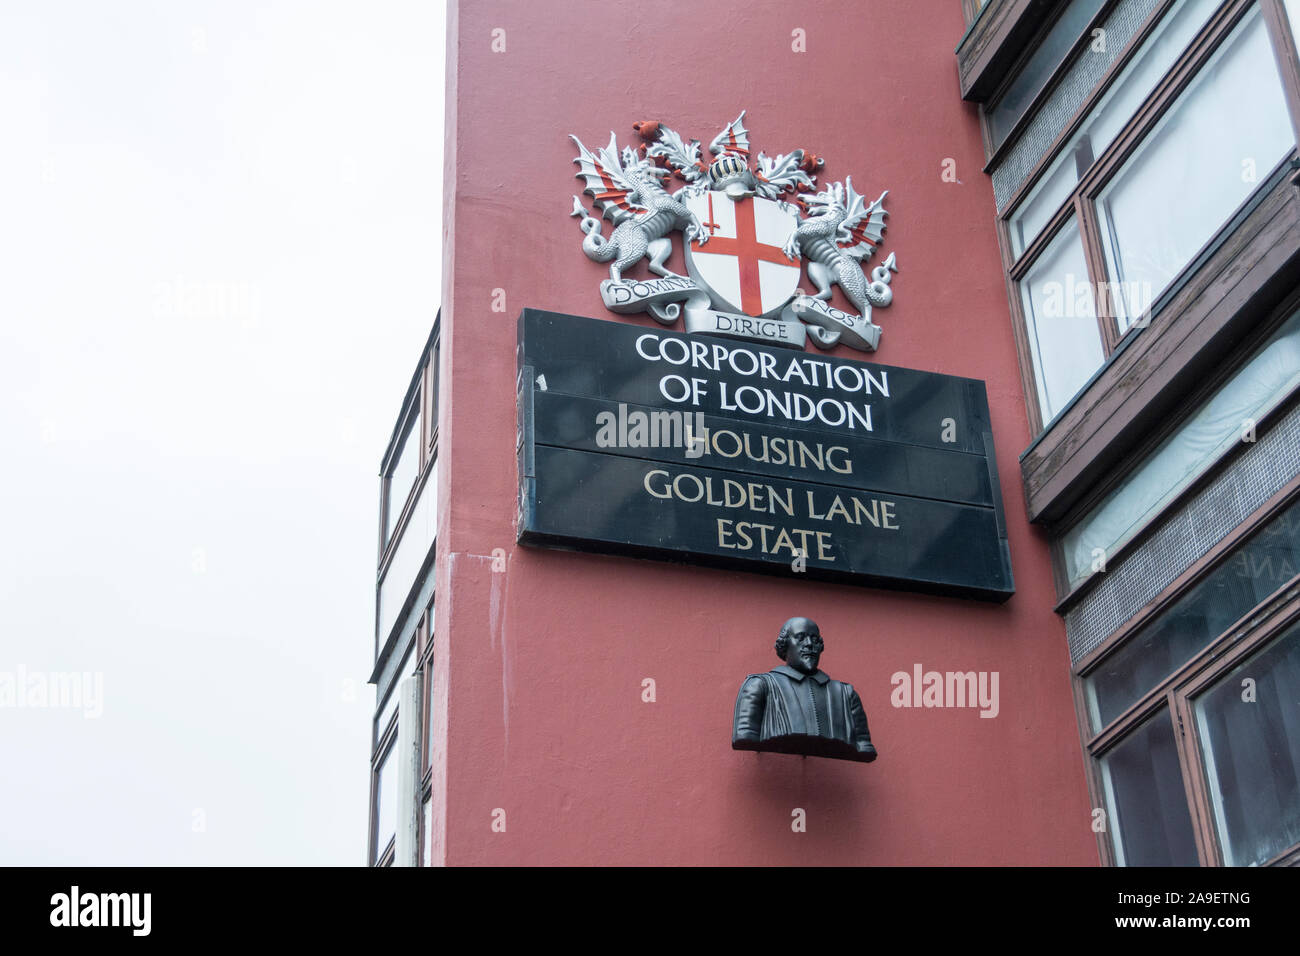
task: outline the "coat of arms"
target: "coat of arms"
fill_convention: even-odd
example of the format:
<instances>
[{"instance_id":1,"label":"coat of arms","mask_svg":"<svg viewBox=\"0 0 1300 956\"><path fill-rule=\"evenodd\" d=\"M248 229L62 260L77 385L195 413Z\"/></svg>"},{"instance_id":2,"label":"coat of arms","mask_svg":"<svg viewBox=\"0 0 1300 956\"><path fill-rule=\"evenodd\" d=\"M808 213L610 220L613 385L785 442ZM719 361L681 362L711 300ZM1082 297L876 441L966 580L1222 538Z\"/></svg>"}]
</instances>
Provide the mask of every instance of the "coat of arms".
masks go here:
<instances>
[{"instance_id":1,"label":"coat of arms","mask_svg":"<svg viewBox=\"0 0 1300 956\"><path fill-rule=\"evenodd\" d=\"M699 141L688 141L659 122L638 122L633 127L644 143L619 149L614 132L607 146L592 152L577 137L579 173L599 215L593 215L575 195L572 215L581 217L584 253L595 262L609 263L610 277L599 286L605 306L618 313L646 312L668 326L684 316L685 330L759 341L802 349L807 335L822 349L842 343L864 351L875 351L882 331L871 320L872 309L888 307L892 301L891 278L897 268L893 253L866 275L865 266L883 240L886 191L870 203L855 191L850 177L820 189L815 179L824 162L800 149L770 158L760 151L752 168L744 111L710 142L707 162ZM683 233L686 277L672 272L664 266L672 251L672 232ZM832 287L838 285L857 313L831 307ZM635 279L626 274L644 259L655 278ZM805 261L808 277L816 290L811 296L799 287ZM603 235L602 218L612 222L612 233ZM667 180L678 179L682 186L670 193Z\"/></svg>"}]
</instances>

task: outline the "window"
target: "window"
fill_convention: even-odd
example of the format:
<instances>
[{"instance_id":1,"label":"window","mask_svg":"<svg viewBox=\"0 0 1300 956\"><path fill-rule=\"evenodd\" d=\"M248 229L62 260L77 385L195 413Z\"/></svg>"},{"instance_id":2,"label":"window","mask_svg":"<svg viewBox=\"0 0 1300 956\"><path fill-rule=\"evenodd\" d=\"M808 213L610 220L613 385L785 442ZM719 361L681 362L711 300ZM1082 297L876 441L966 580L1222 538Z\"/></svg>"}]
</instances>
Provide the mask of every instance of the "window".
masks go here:
<instances>
[{"instance_id":1,"label":"window","mask_svg":"<svg viewBox=\"0 0 1300 956\"><path fill-rule=\"evenodd\" d=\"M373 746L377 748L379 743L394 726L394 719L397 708L397 694L394 686L390 688L389 693L375 721Z\"/></svg>"},{"instance_id":2,"label":"window","mask_svg":"<svg viewBox=\"0 0 1300 956\"><path fill-rule=\"evenodd\" d=\"M391 858L391 850L396 834L397 810L397 771L394 759L396 737L394 733L374 772L374 833L372 862L376 865L384 865L386 858Z\"/></svg>"},{"instance_id":3,"label":"window","mask_svg":"<svg viewBox=\"0 0 1300 956\"><path fill-rule=\"evenodd\" d=\"M434 606L430 604L426 612L419 633L419 647L423 680L421 699L421 728L423 747L420 780L420 792L422 801L421 834L421 866L431 866L433 862L431 833L432 825L432 783L434 750L431 718L433 687L434 626L435 614Z\"/></svg>"},{"instance_id":4,"label":"window","mask_svg":"<svg viewBox=\"0 0 1300 956\"><path fill-rule=\"evenodd\" d=\"M1233 531L1228 542L1169 586L1074 669L1090 715L1083 736L1090 763L1090 785L1107 813L1102 857L1118 865L1262 865L1300 858L1300 594L1300 474ZM1135 557L1145 562L1160 560L1159 552Z\"/></svg>"},{"instance_id":5,"label":"window","mask_svg":"<svg viewBox=\"0 0 1300 956\"><path fill-rule=\"evenodd\" d=\"M440 320L436 322L407 392L401 415L382 468L380 517L381 533L376 590L376 627L374 647L377 658L399 622L414 587L430 583L428 576L419 577L431 550L436 529L436 474L440 336Z\"/></svg>"},{"instance_id":6,"label":"window","mask_svg":"<svg viewBox=\"0 0 1300 956\"><path fill-rule=\"evenodd\" d=\"M1084 685L1092 730L1100 731L1166 678L1172 675L1237 621L1300 572L1300 502L1293 503L1237 547L1155 619L1128 638L1085 678Z\"/></svg>"},{"instance_id":7,"label":"window","mask_svg":"<svg viewBox=\"0 0 1300 956\"><path fill-rule=\"evenodd\" d=\"M1160 22L1154 32L1141 46L1084 119L1076 131L1009 218L1013 256L1020 256L1069 197L1083 175L1107 148L1218 7L1220 0L1182 0Z\"/></svg>"},{"instance_id":8,"label":"window","mask_svg":"<svg viewBox=\"0 0 1300 956\"><path fill-rule=\"evenodd\" d=\"M1296 142L1283 86L1298 79L1279 72L1261 4L1277 5L1282 0L1180 0L1158 11L1079 109L1077 116L1062 123L1058 145L1039 160L1002 212L1005 262L1018 291L1011 304L1022 330L1018 339L1034 431L1042 431L1091 381L1124 339L1151 324L1151 311L1216 239L1237 213L1284 164ZM985 116L992 132L996 107Z\"/></svg>"},{"instance_id":9,"label":"window","mask_svg":"<svg viewBox=\"0 0 1300 956\"><path fill-rule=\"evenodd\" d=\"M1024 115L1092 20L1104 5L1104 0L1070 0L1061 14L1033 46L1031 52L995 104L987 112L989 132L993 148L1000 146Z\"/></svg>"},{"instance_id":10,"label":"window","mask_svg":"<svg viewBox=\"0 0 1300 956\"><path fill-rule=\"evenodd\" d=\"M420 659L414 647L407 652L398 673L390 683L387 695L376 715L372 756L371 826L371 865L389 865L392 855L386 852L396 834L398 770L391 758L395 751L401 720L421 720L421 715L403 715L399 707L399 688L403 681L417 673Z\"/></svg>"},{"instance_id":11,"label":"window","mask_svg":"<svg viewBox=\"0 0 1300 956\"><path fill-rule=\"evenodd\" d=\"M1061 552L1069 588L1075 587L1097 571L1156 517L1165 506L1213 466L1226 453L1252 436L1250 429L1300 386L1300 312L1296 312L1210 397L1117 486L1071 528L1062 538Z\"/></svg>"},{"instance_id":12,"label":"window","mask_svg":"<svg viewBox=\"0 0 1300 956\"><path fill-rule=\"evenodd\" d=\"M428 460L432 461L436 456L436 449L438 434L439 391L440 361L440 339L435 335L426 375L426 396L425 411L427 441L429 453Z\"/></svg>"},{"instance_id":13,"label":"window","mask_svg":"<svg viewBox=\"0 0 1300 956\"><path fill-rule=\"evenodd\" d=\"M397 523L420 471L420 408L417 402L408 417L387 474L385 515L386 519L384 539L385 545L391 539Z\"/></svg>"},{"instance_id":14,"label":"window","mask_svg":"<svg viewBox=\"0 0 1300 956\"><path fill-rule=\"evenodd\" d=\"M431 838L432 828L432 799L427 794L424 798L421 819L421 841L422 845L421 858L421 865L425 867L432 867L432 842Z\"/></svg>"},{"instance_id":15,"label":"window","mask_svg":"<svg viewBox=\"0 0 1300 956\"><path fill-rule=\"evenodd\" d=\"M1064 26L1079 4L1068 3L983 118L999 207L999 228L1031 425L1036 433L1065 416L1068 428L1031 447L1042 453L1025 479L1057 483L1039 502L1038 514L1051 522L1079 700L1090 792L1105 815L1099 838L1104 862L1125 865L1263 865L1300 861L1300 469L1291 453L1300 401L1300 293L1270 307L1284 276L1276 271L1221 302L1249 302L1270 314L1251 332L1253 312L1239 311L1222 324L1197 326L1201 340L1186 338L1208 296L1180 311L1197 290L1227 273L1218 266L1247 235L1237 224L1283 197L1300 114L1300 0L1120 0L1100 5L1069 33ZM1210 365L1211 348L1245 336L1242 350L1212 359L1220 370L1189 390L1187 408L1156 427L1144 388L1128 389L1162 362ZM1104 60L1089 55L1086 33L1094 22L1130 29ZM1151 436L1118 471L1108 462L1141 429ZM1155 378L1186 390L1191 366L1178 364ZM1070 464L1105 445L1105 475L1102 459Z\"/></svg>"},{"instance_id":16,"label":"window","mask_svg":"<svg viewBox=\"0 0 1300 956\"><path fill-rule=\"evenodd\" d=\"M1108 273L1119 293L1112 297L1121 334L1146 310L1255 188L1257 183L1290 152L1295 140L1263 19L1257 6L1222 44L1191 85L1168 109L1131 159L1122 166L1096 198Z\"/></svg>"},{"instance_id":17,"label":"window","mask_svg":"<svg viewBox=\"0 0 1300 956\"><path fill-rule=\"evenodd\" d=\"M1284 7L1289 25L1297 45L1300 45L1300 0L1284 0Z\"/></svg>"},{"instance_id":18,"label":"window","mask_svg":"<svg viewBox=\"0 0 1300 956\"><path fill-rule=\"evenodd\" d=\"M420 576L433 547L437 520L437 472L431 468L417 492L407 523L393 550L380 583L377 595L377 622L376 647L378 653L401 620L409 620L409 616L402 613L417 586L427 580L427 575Z\"/></svg>"},{"instance_id":19,"label":"window","mask_svg":"<svg viewBox=\"0 0 1300 956\"><path fill-rule=\"evenodd\" d=\"M1249 584L1235 608L1218 615L1210 626L1214 635L1172 677L1161 676L1170 664L1166 656L1157 667L1146 667L1141 704L1085 743L1094 765L1093 782L1107 814L1103 847L1117 865L1260 865L1300 857L1300 666L1300 574L1292 576L1250 607L1246 604L1273 584ZM1251 551L1238 552L1219 565L1210 590L1222 590L1233 575L1239 583ZM1293 486L1285 522L1293 532L1299 507ZM1127 655L1126 664L1143 666L1141 652ZM1169 637L1177 628L1164 628L1159 614L1155 623ZM1193 819L1207 821L1199 837ZM1287 548L1294 555L1294 535Z\"/></svg>"},{"instance_id":20,"label":"window","mask_svg":"<svg viewBox=\"0 0 1300 956\"><path fill-rule=\"evenodd\" d=\"M379 673L389 673L392 661L401 660L383 701L377 704L371 765L370 864L393 865L400 787L406 787L408 764L403 761L401 775L392 760L400 725L406 734L418 736L420 753L426 752L433 647L432 634L433 547L437 515L436 462L440 347L440 315L435 323L405 395L401 412L381 469L380 542L376 588L374 650ZM423 760L409 783L420 843L415 861L430 860L431 776L428 763ZM421 692L418 713L399 713L399 687L414 677Z\"/></svg>"},{"instance_id":21,"label":"window","mask_svg":"<svg viewBox=\"0 0 1300 956\"><path fill-rule=\"evenodd\" d=\"M1037 259L1020 284L1030 351L1040 408L1047 420L1056 415L1101 365L1104 358L1083 248L1077 224L1072 219Z\"/></svg>"},{"instance_id":22,"label":"window","mask_svg":"<svg viewBox=\"0 0 1300 956\"><path fill-rule=\"evenodd\" d=\"M962 0L962 4L965 17L967 24L972 23L978 16L989 2L989 0Z\"/></svg>"},{"instance_id":23,"label":"window","mask_svg":"<svg viewBox=\"0 0 1300 956\"><path fill-rule=\"evenodd\" d=\"M1192 822L1184 792L1172 722L1167 709L1157 713L1101 758L1101 767L1114 836L1115 854L1119 865L1152 866L1177 866L1196 865L1197 859Z\"/></svg>"},{"instance_id":24,"label":"window","mask_svg":"<svg viewBox=\"0 0 1300 956\"><path fill-rule=\"evenodd\" d=\"M1213 820L1225 864L1235 866L1261 865L1300 842L1300 708L1296 705L1300 682L1300 622L1248 657L1194 699L1193 707L1211 802Z\"/></svg>"}]
</instances>

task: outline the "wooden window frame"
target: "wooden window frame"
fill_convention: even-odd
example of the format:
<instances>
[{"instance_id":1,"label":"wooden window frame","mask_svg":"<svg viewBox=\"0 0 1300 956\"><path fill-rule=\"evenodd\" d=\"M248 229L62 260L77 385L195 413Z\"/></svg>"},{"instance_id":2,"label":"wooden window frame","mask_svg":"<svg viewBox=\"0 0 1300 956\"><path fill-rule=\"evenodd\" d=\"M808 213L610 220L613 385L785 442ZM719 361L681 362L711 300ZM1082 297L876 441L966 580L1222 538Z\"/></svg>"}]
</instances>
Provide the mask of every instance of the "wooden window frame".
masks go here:
<instances>
[{"instance_id":1,"label":"wooden window frame","mask_svg":"<svg viewBox=\"0 0 1300 956\"><path fill-rule=\"evenodd\" d=\"M1114 830L1106 801L1101 768L1101 759L1154 715L1167 712L1173 727L1181 776L1195 840L1198 862L1200 866L1225 866L1222 845L1214 825L1213 806L1191 700L1218 681L1249 656L1300 621L1300 573L1245 615L1178 671L1160 683L1128 711L1094 736L1084 732L1085 773L1093 806L1105 810L1106 830L1095 835L1102 865L1117 866L1113 836ZM1081 729L1087 727L1086 694L1080 674L1074 677L1075 705ZM1262 864L1268 866L1289 864L1300 857L1300 841Z\"/></svg>"},{"instance_id":2,"label":"wooden window frame","mask_svg":"<svg viewBox=\"0 0 1300 956\"><path fill-rule=\"evenodd\" d=\"M424 437L426 426L422 397L422 376L404 402L402 412L381 471L381 496L378 562L382 571L400 539L401 534L424 469L425 442ZM391 481L401 453L407 450L405 444L418 417L421 435L415 436L415 443L409 450L415 451L418 456L416 477L404 500L398 504L391 499ZM391 534L387 534L390 513L396 504L397 510Z\"/></svg>"},{"instance_id":3,"label":"wooden window frame","mask_svg":"<svg viewBox=\"0 0 1300 956\"><path fill-rule=\"evenodd\" d=\"M441 347L440 338L440 329L435 329L423 375L423 415L422 432L425 451L421 467L427 467L436 460L439 429L438 424Z\"/></svg>"},{"instance_id":4,"label":"wooden window frame","mask_svg":"<svg viewBox=\"0 0 1300 956\"><path fill-rule=\"evenodd\" d=\"M1041 230L1018 257L1013 254L1009 224L1023 202L1120 73L1163 20L1175 0L1166 0L1156 7L1017 188L996 221L1004 271L1008 274L1008 298L1012 313L1016 344L1032 433L1040 436L1048 425L1039 404L1024 311L1018 284L1070 218L1077 220L1096 304L1100 338L1106 360L1116 353L1122 340L1138 331L1132 327L1121 336L1115 321L1113 304L1109 301L1105 255L1099 230L1095 199L1112 177L1139 148L1156 123L1175 102L1230 33L1258 2L1279 69L1294 129L1300 137L1300 73L1293 36L1287 27L1280 0L1229 0L1215 12L1137 112L1125 124ZM986 142L989 136L987 118L980 116ZM1043 91L1049 96L1059 75ZM1062 73L1067 69L1077 51L1063 64ZM1032 117L1041 100L1025 116ZM1078 41L1086 45L1087 32Z\"/></svg>"},{"instance_id":5,"label":"wooden window frame","mask_svg":"<svg viewBox=\"0 0 1300 956\"><path fill-rule=\"evenodd\" d=\"M384 761L390 756L396 746L396 742L399 713L395 710L389 725L385 730L376 746L370 762L370 798L369 835L367 843L367 866L380 867L391 864L395 849L395 836L385 847L382 854L377 855L378 823L379 804L378 797L379 770ZM396 693L395 686L391 692Z\"/></svg>"},{"instance_id":6,"label":"wooden window frame","mask_svg":"<svg viewBox=\"0 0 1300 956\"><path fill-rule=\"evenodd\" d=\"M980 0L961 0L962 7L965 21L968 26L974 22L980 12L981 8ZM992 3L992 0L987 1Z\"/></svg>"},{"instance_id":7,"label":"wooden window frame","mask_svg":"<svg viewBox=\"0 0 1300 956\"><path fill-rule=\"evenodd\" d=\"M1070 194L1018 257L1012 251L1010 222L1030 192L1145 40L1157 29L1173 4L1168 0L1155 9L1017 189L996 221L1004 271L1008 278L1008 295L1031 432L1039 437L1049 424L1040 405L1019 283L1039 259L1052 240L1071 219L1077 220L1095 304L1104 358L1102 368L1120 348L1122 341L1138 334L1142 329L1133 325L1121 336L1109 297L1108 276L1096 209L1096 198L1114 176L1139 149L1157 123L1175 103L1230 34L1257 4L1262 10L1271 46L1274 50L1294 130L1300 131L1300 73L1297 69L1295 47L1285 22L1280 0L1226 0L1199 31L1145 101L1075 185ZM1073 401L1078 401L1091 386L1085 384Z\"/></svg>"},{"instance_id":8,"label":"wooden window frame","mask_svg":"<svg viewBox=\"0 0 1300 956\"><path fill-rule=\"evenodd\" d=\"M420 704L421 742L420 822L418 830L420 843L416 853L423 853L423 799L431 793L431 771L427 761L427 737L429 725L429 695L434 644L432 638L434 606L431 602L417 625L416 635L408 653L414 655L415 669L413 673L420 681L422 691ZM400 703L382 731L375 725L375 742L372 753L370 776L370 807L368 849L368 865L379 866L391 865L395 850L395 836L393 843L387 846L379 859L375 859L378 819L378 769L396 745L401 717ZM389 695L398 693L402 676L400 671L389 688ZM385 698L378 708L374 719L376 723L389 699Z\"/></svg>"},{"instance_id":9,"label":"wooden window frame","mask_svg":"<svg viewBox=\"0 0 1300 956\"><path fill-rule=\"evenodd\" d=\"M433 642L435 606L432 602L425 612L418 634L416 650L419 662L418 667L422 675L421 718L421 771L422 779L429 775L431 767L428 755L428 744L431 721L432 675L435 642Z\"/></svg>"},{"instance_id":10,"label":"wooden window frame","mask_svg":"<svg viewBox=\"0 0 1300 956\"><path fill-rule=\"evenodd\" d=\"M1054 578L1059 599L1053 610L1062 614L1074 606L1099 584L1105 575L1096 572L1072 587L1065 572L1064 537L1060 530L1070 528L1101 503L1110 492L1120 485L1168 439L1186 423L1188 416L1212 398L1258 351L1263 345L1300 307L1300 287L1288 295L1247 335L1229 357L1194 390L1184 395L1183 406L1189 414L1169 416L1161 427L1151 430L1128 456L1067 513L1050 540ZM1200 475L1146 518L1144 526L1127 541L1107 554L1107 566L1114 567L1143 546L1162 526L1162 517L1176 513L1234 463L1242 449L1238 447L1227 452ZM1276 421L1300 404L1299 391L1283 398L1256 422L1256 436L1266 434ZM1128 632L1153 606L1149 606L1126 623L1116 635ZM1209 552L1214 555L1225 542L1234 540L1239 527Z\"/></svg>"},{"instance_id":11,"label":"wooden window frame","mask_svg":"<svg viewBox=\"0 0 1300 956\"><path fill-rule=\"evenodd\" d=\"M441 330L439 313L402 403L402 409L381 466L381 491L378 562L380 578L403 528L405 521L427 470L437 457ZM400 506L400 511L391 535L385 538L389 510L392 506L389 493L389 482L412 417L419 415L420 433L417 439L417 474L407 498Z\"/></svg>"},{"instance_id":12,"label":"wooden window frame","mask_svg":"<svg viewBox=\"0 0 1300 956\"><path fill-rule=\"evenodd\" d=\"M1214 828L1212 806L1190 700L1231 670L1238 662L1300 619L1300 573L1294 576L1245 613L1190 660L1150 688L1146 694L1095 733L1087 706L1086 678L1117 649L1180 599L1231 556L1233 550L1300 499L1300 476L1296 476L1103 643L1071 667L1075 706L1092 806L1106 810L1107 831L1097 833L1098 851L1103 865L1117 865L1101 768L1101 758L1158 712L1167 711L1173 725L1181 773L1196 843L1199 864L1205 866L1224 865L1222 849ZM1300 857L1300 842L1266 863L1273 866Z\"/></svg>"},{"instance_id":13,"label":"wooden window frame","mask_svg":"<svg viewBox=\"0 0 1300 956\"><path fill-rule=\"evenodd\" d=\"M1055 15L1055 7L1043 0L990 0L975 18L969 16L970 6L965 7L967 27L955 50L960 94L965 101L986 102L1019 58L1025 46L1033 43L1040 34L1041 24Z\"/></svg>"},{"instance_id":14,"label":"wooden window frame","mask_svg":"<svg viewBox=\"0 0 1300 956\"><path fill-rule=\"evenodd\" d=\"M403 410L386 452L381 470L381 490L378 564L375 585L375 652L376 660L383 649L378 631L379 619L379 593L398 544L404 534L417 500L423 493L431 472L437 461L441 331L439 314L403 402ZM396 463L395 456L413 416L418 414L420 423L419 454L417 474L390 535L385 539L388 511L391 506L389 491L391 472Z\"/></svg>"},{"instance_id":15,"label":"wooden window frame","mask_svg":"<svg viewBox=\"0 0 1300 956\"><path fill-rule=\"evenodd\" d=\"M1095 200L1232 32L1258 3L1278 68L1293 129L1300 139L1300 58L1281 0L1224 0L1040 231L1018 257L1012 254L1010 220L1053 161L1170 10L1175 0L1164 0L1155 7L1014 192L995 220L1028 416L1035 441L1021 456L1030 518L1060 529L1086 512L1186 417L1178 416L1155 430L1141 408L1132 408L1106 431L1105 456L1082 454L1077 427L1059 437L1058 447L1038 447L1068 412L1077 423L1086 420L1122 371L1113 361L1127 348L1131 365L1152 352L1150 337L1133 350L1140 329L1132 326L1121 336L1114 318ZM1200 863L1223 865L1191 709L1191 699L1300 617L1300 575L1287 582L1106 726L1093 734L1083 679L1126 640L1197 583L1233 549L1300 496L1300 476L1290 482L1072 669L1076 713L1090 795L1094 806L1106 808L1099 758L1161 710L1171 718ZM1258 233L1261 241L1291 236L1300 220L1293 211L1294 199L1273 186L1277 167L1163 293L1152 309L1152 317L1164 309L1176 319L1189 310L1199 280L1225 258L1245 279L1195 319L1200 325L1182 324L1186 339L1168 346L1175 367L1161 370L1161 384L1181 384L1180 395L1211 393L1295 310L1300 292L1278 287L1293 282L1294 248L1270 258L1247 241L1229 249L1230 233L1263 223L1278 235ZM1095 376L1050 423L1043 421L1019 282L1071 219L1076 220L1095 297L1105 360ZM1114 5L1105 5L1021 119L994 152L984 110L979 123L992 170L1070 68L1094 26ZM1046 465L1066 454L1070 473L1047 494L1035 495L1026 459L1038 450L1031 464ZM1233 363L1218 363L1210 382L1188 382L1220 343L1251 344L1233 353ZM1237 459L1230 453L1160 510L1170 514ZM1059 535L1052 553L1062 611L1096 583L1097 575L1066 595ZM1117 561L1147 540L1161 522L1154 516L1142 531L1110 558ZM1116 864L1111 832L1097 833L1099 855L1106 866ZM1297 402L1294 398L1283 402L1261 422L1261 433ZM1273 865L1300 861L1299 843L1266 863ZM1280 165L1300 169L1295 149ZM996 103L1008 80L988 100ZM1082 486L1086 495L1066 493ZM1300 171L1289 179L1300 184Z\"/></svg>"},{"instance_id":16,"label":"wooden window frame","mask_svg":"<svg viewBox=\"0 0 1300 956\"><path fill-rule=\"evenodd\" d=\"M429 836L425 828L424 805L432 796L432 766L429 756L429 746L431 725L433 679L433 662L435 650L435 603L430 603L425 613L417 638L416 652L419 656L419 668L422 675L421 714L421 769L419 791L419 862L423 866L424 854Z\"/></svg>"},{"instance_id":17,"label":"wooden window frame","mask_svg":"<svg viewBox=\"0 0 1300 956\"><path fill-rule=\"evenodd\" d=\"M1063 0L1046 17L1039 26L1032 42L1026 45L980 109L980 125L986 160L983 172L989 174L1006 157L1034 117L1068 75L1075 63L1092 41L1092 31L1106 20L1121 0L1106 0L1067 49L1019 118L995 146L989 116L1015 82L1040 43L1068 8L1070 0ZM1131 41L1118 59L1125 61L1137 47ZM1112 73L1108 70L1098 85L1103 89ZM1166 9L1176 0L1161 0L1160 7ZM1054 151L1059 148L1060 142L1054 142L1050 148ZM1149 22L1138 32L1142 34L1150 26Z\"/></svg>"},{"instance_id":18,"label":"wooden window frame","mask_svg":"<svg viewBox=\"0 0 1300 956\"><path fill-rule=\"evenodd\" d=\"M1300 284L1300 193L1288 181L1287 159L1266 177L1260 191L1224 226L1196 263L1165 293L1158 335L1127 336L1088 387L1063 409L1051 428L1039 434L1019 456L1028 517L1055 532L1107 491L1130 452L1152 433L1181 415L1188 396L1223 366L1223 358L1249 337L1275 306Z\"/></svg>"}]
</instances>

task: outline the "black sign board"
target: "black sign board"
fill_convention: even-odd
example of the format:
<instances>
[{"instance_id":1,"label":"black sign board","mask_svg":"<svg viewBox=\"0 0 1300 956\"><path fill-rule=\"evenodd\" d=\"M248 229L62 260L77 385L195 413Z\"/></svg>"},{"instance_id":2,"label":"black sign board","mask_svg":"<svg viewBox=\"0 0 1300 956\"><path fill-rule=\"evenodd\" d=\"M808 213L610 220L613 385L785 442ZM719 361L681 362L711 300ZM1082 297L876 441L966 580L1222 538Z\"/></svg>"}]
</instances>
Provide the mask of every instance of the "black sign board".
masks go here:
<instances>
[{"instance_id":1,"label":"black sign board","mask_svg":"<svg viewBox=\"0 0 1300 956\"><path fill-rule=\"evenodd\" d=\"M974 380L668 330L525 309L519 320L519 541L528 544L621 554L780 574L1003 601L1014 591L984 383Z\"/></svg>"}]
</instances>

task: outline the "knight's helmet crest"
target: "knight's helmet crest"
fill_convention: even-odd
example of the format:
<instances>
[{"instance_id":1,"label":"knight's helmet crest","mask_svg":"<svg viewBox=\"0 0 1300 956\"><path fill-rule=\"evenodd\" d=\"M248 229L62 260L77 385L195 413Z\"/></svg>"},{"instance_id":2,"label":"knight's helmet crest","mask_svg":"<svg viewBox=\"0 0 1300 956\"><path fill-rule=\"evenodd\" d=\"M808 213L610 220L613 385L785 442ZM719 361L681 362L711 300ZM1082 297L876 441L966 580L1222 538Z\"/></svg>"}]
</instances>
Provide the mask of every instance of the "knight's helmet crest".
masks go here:
<instances>
[{"instance_id":1,"label":"knight's helmet crest","mask_svg":"<svg viewBox=\"0 0 1300 956\"><path fill-rule=\"evenodd\" d=\"M737 199L754 195L752 175L743 156L727 153L715 160L708 168L708 179L712 189L722 191L732 198Z\"/></svg>"}]
</instances>

